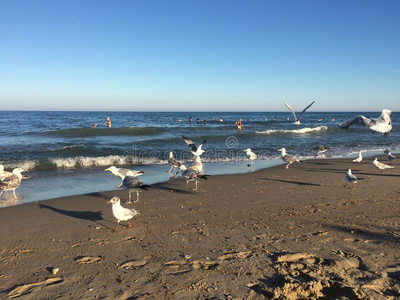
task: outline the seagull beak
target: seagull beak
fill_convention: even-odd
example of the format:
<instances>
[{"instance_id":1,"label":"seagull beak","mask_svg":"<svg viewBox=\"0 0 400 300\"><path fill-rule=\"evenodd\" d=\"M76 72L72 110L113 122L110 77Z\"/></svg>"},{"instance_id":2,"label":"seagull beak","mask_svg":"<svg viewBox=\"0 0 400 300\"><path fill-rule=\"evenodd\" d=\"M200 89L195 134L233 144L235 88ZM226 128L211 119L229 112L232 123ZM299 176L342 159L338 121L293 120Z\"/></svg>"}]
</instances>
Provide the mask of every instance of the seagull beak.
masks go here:
<instances>
[{"instance_id":1,"label":"seagull beak","mask_svg":"<svg viewBox=\"0 0 400 300\"><path fill-rule=\"evenodd\" d=\"M106 204L112 204L111 200L110 200L106 202L108 203Z\"/></svg>"},{"instance_id":2,"label":"seagull beak","mask_svg":"<svg viewBox=\"0 0 400 300\"><path fill-rule=\"evenodd\" d=\"M103 171L110 171L110 169L108 168Z\"/></svg>"}]
</instances>

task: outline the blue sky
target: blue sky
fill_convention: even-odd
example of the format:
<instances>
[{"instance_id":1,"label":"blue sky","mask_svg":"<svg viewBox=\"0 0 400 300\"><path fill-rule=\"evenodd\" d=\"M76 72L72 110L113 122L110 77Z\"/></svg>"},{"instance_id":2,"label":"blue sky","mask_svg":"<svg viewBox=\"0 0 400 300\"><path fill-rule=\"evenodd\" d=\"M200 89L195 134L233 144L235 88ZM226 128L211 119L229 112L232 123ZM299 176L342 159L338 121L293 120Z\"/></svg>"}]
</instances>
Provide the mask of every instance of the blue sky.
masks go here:
<instances>
[{"instance_id":1,"label":"blue sky","mask_svg":"<svg viewBox=\"0 0 400 300\"><path fill-rule=\"evenodd\" d=\"M284 111L283 100L299 110L314 99L313 111L380 110L384 108L400 111L400 1L269 1L265 0L239 1L191 1L134 1L33 1L1 0L0 21L0 110L92 110L245 111Z\"/></svg>"}]
</instances>

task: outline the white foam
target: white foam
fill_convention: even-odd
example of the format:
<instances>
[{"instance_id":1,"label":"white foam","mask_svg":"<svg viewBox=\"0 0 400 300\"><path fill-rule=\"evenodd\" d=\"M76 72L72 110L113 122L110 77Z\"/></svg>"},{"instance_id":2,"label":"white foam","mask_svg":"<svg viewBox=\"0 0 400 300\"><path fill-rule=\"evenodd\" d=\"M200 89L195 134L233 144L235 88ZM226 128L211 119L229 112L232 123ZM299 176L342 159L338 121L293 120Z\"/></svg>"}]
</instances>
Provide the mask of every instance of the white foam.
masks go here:
<instances>
[{"instance_id":1,"label":"white foam","mask_svg":"<svg viewBox=\"0 0 400 300\"><path fill-rule=\"evenodd\" d=\"M264 131L256 131L257 134L277 134L281 133L300 134L304 134L312 132L316 132L323 131L327 130L329 128L326 126L319 126L317 127L307 127L299 129L286 130L282 130L272 129Z\"/></svg>"}]
</instances>

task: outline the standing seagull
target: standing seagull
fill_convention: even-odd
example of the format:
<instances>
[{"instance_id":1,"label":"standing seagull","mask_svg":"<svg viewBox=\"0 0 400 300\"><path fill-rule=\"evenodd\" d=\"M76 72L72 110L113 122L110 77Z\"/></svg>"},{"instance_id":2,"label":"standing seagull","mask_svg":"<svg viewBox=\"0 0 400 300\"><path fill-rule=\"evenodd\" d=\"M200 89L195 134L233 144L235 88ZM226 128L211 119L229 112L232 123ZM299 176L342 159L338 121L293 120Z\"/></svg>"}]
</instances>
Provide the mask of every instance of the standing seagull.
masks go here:
<instances>
[{"instance_id":1,"label":"standing seagull","mask_svg":"<svg viewBox=\"0 0 400 300\"><path fill-rule=\"evenodd\" d=\"M397 159L396 156L395 156L389 151L387 154L387 159L389 160L389 164L393 163L391 162Z\"/></svg>"},{"instance_id":2,"label":"standing seagull","mask_svg":"<svg viewBox=\"0 0 400 300\"><path fill-rule=\"evenodd\" d=\"M358 178L354 175L352 174L351 169L348 169L347 173L345 175L345 179L348 181L344 187L346 187L349 182L353 183L352 184L352 188L354 188L355 184L356 183L358 182Z\"/></svg>"},{"instance_id":3,"label":"standing seagull","mask_svg":"<svg viewBox=\"0 0 400 300\"><path fill-rule=\"evenodd\" d=\"M394 166L390 166L382 163L378 161L376 157L375 157L373 162L373 166L378 169L382 170L392 168L394 168Z\"/></svg>"},{"instance_id":4,"label":"standing seagull","mask_svg":"<svg viewBox=\"0 0 400 300\"><path fill-rule=\"evenodd\" d=\"M122 184L128 191L129 197L129 201L126 203L132 203L131 200L131 193L135 190L137 194L137 199L133 202L138 202L139 200L139 194L142 189L147 191L147 186L135 176L137 171L128 171L126 175L123 180Z\"/></svg>"},{"instance_id":5,"label":"standing seagull","mask_svg":"<svg viewBox=\"0 0 400 300\"><path fill-rule=\"evenodd\" d=\"M249 161L248 166L248 167L253 166L254 162L254 160L258 158L258 156L253 152L252 152L251 148L248 148L242 151L246 152L246 156Z\"/></svg>"},{"instance_id":6,"label":"standing seagull","mask_svg":"<svg viewBox=\"0 0 400 300\"><path fill-rule=\"evenodd\" d=\"M208 141L204 140L197 148L194 142L190 139L184 136L182 136L182 139L188 144L191 151L194 156L199 156L201 155L206 151L202 150L202 146Z\"/></svg>"},{"instance_id":7,"label":"standing seagull","mask_svg":"<svg viewBox=\"0 0 400 300\"><path fill-rule=\"evenodd\" d=\"M175 169L180 167L181 164L175 159L172 150L169 154L169 158L168 161L171 166L170 170L167 172L171 173L172 169L173 170L175 174Z\"/></svg>"},{"instance_id":8,"label":"standing seagull","mask_svg":"<svg viewBox=\"0 0 400 300\"><path fill-rule=\"evenodd\" d=\"M189 166L189 170L185 165L181 165L178 173L181 172L183 177L185 177L187 181L187 184L185 190L187 190L189 182L195 182L195 189L192 190L194 191L198 190L198 179L200 178L208 180L207 179L207 175L203 175L202 173L197 170L190 167Z\"/></svg>"},{"instance_id":9,"label":"standing seagull","mask_svg":"<svg viewBox=\"0 0 400 300\"><path fill-rule=\"evenodd\" d=\"M381 114L379 118L368 118L362 115L359 115L345 121L338 126L342 129L348 129L352 125L361 125L368 128L373 131L372 136L375 132L379 132L383 134L388 134L392 130L391 111L392 110L384 109Z\"/></svg>"},{"instance_id":10,"label":"standing seagull","mask_svg":"<svg viewBox=\"0 0 400 300\"><path fill-rule=\"evenodd\" d=\"M314 101L306 107L300 114L298 118L297 119L296 114L294 110L291 106L284 102L284 103L289 110L291 110L292 113L294 117L295 122L292 124L298 125L302 124L300 122L301 117L303 116L307 109L311 107L314 103L316 101Z\"/></svg>"},{"instance_id":11,"label":"standing seagull","mask_svg":"<svg viewBox=\"0 0 400 300\"><path fill-rule=\"evenodd\" d=\"M131 172L131 176L137 177L145 173L144 171L138 171L132 170L125 168L118 168L114 166L110 166L109 168L105 169L105 171L109 171L115 176L121 178L121 184L116 188L121 188L123 185L122 181L123 181L128 172Z\"/></svg>"},{"instance_id":12,"label":"standing seagull","mask_svg":"<svg viewBox=\"0 0 400 300\"><path fill-rule=\"evenodd\" d=\"M117 225L115 231L116 232L118 232L118 228L120 221L128 221L128 223L127 228L131 228L130 219L132 219L137 213L138 212L134 209L130 209L122 207L120 203L120 198L118 197L114 197L106 203L111 204L112 204L112 211L114 216L117 220Z\"/></svg>"},{"instance_id":13,"label":"standing seagull","mask_svg":"<svg viewBox=\"0 0 400 300\"><path fill-rule=\"evenodd\" d=\"M358 152L358 156L352 161L355 162L359 165L360 165L360 164L363 159L362 155L361 150Z\"/></svg>"},{"instance_id":14,"label":"standing seagull","mask_svg":"<svg viewBox=\"0 0 400 300\"><path fill-rule=\"evenodd\" d=\"M19 186L21 182L22 178L22 176L21 172L25 172L23 169L19 168L15 168L13 171L11 176L5 178L0 180L0 197L4 191L13 191L14 198L17 199L15 192L15 191Z\"/></svg>"},{"instance_id":15,"label":"standing seagull","mask_svg":"<svg viewBox=\"0 0 400 300\"><path fill-rule=\"evenodd\" d=\"M292 156L287 154L285 148L282 148L277 150L277 151L281 152L281 156L282 160L288 163L285 168L286 169L288 169L291 164L295 162L300 163L302 163L302 161Z\"/></svg>"}]
</instances>

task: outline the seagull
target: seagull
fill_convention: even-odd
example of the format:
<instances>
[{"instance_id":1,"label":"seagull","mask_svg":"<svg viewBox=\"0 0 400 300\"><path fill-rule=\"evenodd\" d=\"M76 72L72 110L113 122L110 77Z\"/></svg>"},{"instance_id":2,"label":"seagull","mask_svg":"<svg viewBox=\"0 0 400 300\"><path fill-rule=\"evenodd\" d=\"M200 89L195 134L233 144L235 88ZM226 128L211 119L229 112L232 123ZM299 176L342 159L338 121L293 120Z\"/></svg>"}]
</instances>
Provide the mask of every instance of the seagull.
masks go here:
<instances>
[{"instance_id":1,"label":"seagull","mask_svg":"<svg viewBox=\"0 0 400 300\"><path fill-rule=\"evenodd\" d=\"M306 107L300 114L298 118L297 119L296 114L294 110L291 106L284 102L284 103L289 110L291 110L294 117L295 122L293 124L297 125L301 124L300 121L301 117L303 116L307 109L311 107L314 103L316 101L314 101Z\"/></svg>"},{"instance_id":2,"label":"seagull","mask_svg":"<svg viewBox=\"0 0 400 300\"><path fill-rule=\"evenodd\" d=\"M196 171L200 173L204 172L203 171L203 164L201 160L200 156L195 156L193 162L189 165L189 169Z\"/></svg>"},{"instance_id":3,"label":"seagull","mask_svg":"<svg viewBox=\"0 0 400 300\"><path fill-rule=\"evenodd\" d=\"M392 168L394 168L394 166L390 166L382 163L378 161L376 157L375 157L373 162L373 166L378 169L382 170Z\"/></svg>"},{"instance_id":4,"label":"seagull","mask_svg":"<svg viewBox=\"0 0 400 300\"><path fill-rule=\"evenodd\" d=\"M354 188L355 184L356 183L357 183L359 179L354 175L352 174L351 169L348 169L347 173L345 175L345 179L348 181L344 187L346 187L349 182L352 183L352 188Z\"/></svg>"},{"instance_id":5,"label":"seagull","mask_svg":"<svg viewBox=\"0 0 400 300\"><path fill-rule=\"evenodd\" d=\"M137 194L137 199L133 202L138 202L139 200L139 194L141 189L146 190L148 186L143 184L143 182L139 180L136 176L137 176L137 171L128 171L122 182L122 186L125 187L128 191L129 197L129 201L126 203L132 203L131 200L131 196L132 190L135 190Z\"/></svg>"},{"instance_id":6,"label":"seagull","mask_svg":"<svg viewBox=\"0 0 400 300\"><path fill-rule=\"evenodd\" d=\"M171 166L170 170L167 172L171 173L172 169L173 170L175 174L175 169L180 167L181 164L175 159L172 150L169 154L169 158L168 161Z\"/></svg>"},{"instance_id":7,"label":"seagull","mask_svg":"<svg viewBox=\"0 0 400 300\"><path fill-rule=\"evenodd\" d=\"M281 156L282 160L288 163L285 168L288 169L291 164L295 162L301 163L302 161L292 156L287 154L285 148L282 148L277 150L277 151L281 152Z\"/></svg>"},{"instance_id":8,"label":"seagull","mask_svg":"<svg viewBox=\"0 0 400 300\"><path fill-rule=\"evenodd\" d=\"M249 161L248 166L249 167L253 165L253 161L259 157L253 152L252 151L250 148L248 148L242 151L246 152L246 156Z\"/></svg>"},{"instance_id":9,"label":"seagull","mask_svg":"<svg viewBox=\"0 0 400 300\"><path fill-rule=\"evenodd\" d=\"M4 171L4 165L0 164L0 180L1 180L14 174L11 173L13 172Z\"/></svg>"},{"instance_id":10,"label":"seagull","mask_svg":"<svg viewBox=\"0 0 400 300\"><path fill-rule=\"evenodd\" d=\"M130 219L132 219L137 213L138 212L134 209L130 209L122 207L120 203L120 198L118 197L114 197L106 203L111 204L112 204L112 211L114 216L117 220L117 225L115 231L116 232L118 232L118 228L120 221L128 221L128 223L127 228L131 228Z\"/></svg>"},{"instance_id":11,"label":"seagull","mask_svg":"<svg viewBox=\"0 0 400 300\"><path fill-rule=\"evenodd\" d=\"M379 132L383 134L388 134L392 130L392 126L391 115L392 111L387 109L383 109L381 115L381 116L377 118L368 118L362 115L359 115L345 121L338 126L342 129L348 129L352 125L361 125L368 128L373 131L373 136L375 132Z\"/></svg>"},{"instance_id":12,"label":"seagull","mask_svg":"<svg viewBox=\"0 0 400 300\"><path fill-rule=\"evenodd\" d=\"M194 142L190 139L184 136L182 136L182 139L188 144L191 151L194 156L199 156L201 155L205 152L202 148L202 146L208 141L204 140L197 148Z\"/></svg>"},{"instance_id":13,"label":"seagull","mask_svg":"<svg viewBox=\"0 0 400 300\"><path fill-rule=\"evenodd\" d=\"M395 156L389 151L387 154L387 159L389 160L389 164L393 161L397 159L396 156Z\"/></svg>"},{"instance_id":14,"label":"seagull","mask_svg":"<svg viewBox=\"0 0 400 300\"><path fill-rule=\"evenodd\" d=\"M22 172L26 171L20 168L15 168L13 171L11 176L5 178L0 180L0 197L4 191L13 191L14 198L17 199L15 192L15 191L19 186L21 182L22 178Z\"/></svg>"},{"instance_id":15,"label":"seagull","mask_svg":"<svg viewBox=\"0 0 400 300\"><path fill-rule=\"evenodd\" d=\"M359 166L362 160L363 160L362 153L360 150L358 153L358 156L352 161L355 162L356 162Z\"/></svg>"},{"instance_id":16,"label":"seagull","mask_svg":"<svg viewBox=\"0 0 400 300\"><path fill-rule=\"evenodd\" d=\"M319 146L314 148L314 150L318 151L317 152L317 155L320 156L322 156L324 152L328 151L329 147L326 147L321 145Z\"/></svg>"},{"instance_id":17,"label":"seagull","mask_svg":"<svg viewBox=\"0 0 400 300\"><path fill-rule=\"evenodd\" d=\"M393 151L389 148L388 148L384 150L384 153L387 154L392 152Z\"/></svg>"},{"instance_id":18,"label":"seagull","mask_svg":"<svg viewBox=\"0 0 400 300\"><path fill-rule=\"evenodd\" d=\"M188 168L187 169L185 165L181 165L178 173L181 172L183 177L185 177L187 181L187 184L185 190L187 190L189 182L195 182L195 189L192 190L194 191L198 190L198 179L200 178L208 180L207 175L203 175L202 173L197 170L190 167Z\"/></svg>"},{"instance_id":19,"label":"seagull","mask_svg":"<svg viewBox=\"0 0 400 300\"><path fill-rule=\"evenodd\" d=\"M130 176L136 177L141 175L145 173L144 171L138 171L132 170L125 168L118 168L114 166L110 166L109 168L105 169L105 171L109 171L114 175L117 177L121 178L122 181L123 181L128 172L131 172L132 175ZM116 188L120 188L124 185L123 184L121 181L121 184Z\"/></svg>"}]
</instances>

